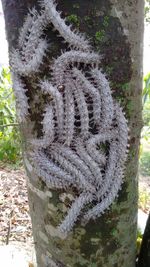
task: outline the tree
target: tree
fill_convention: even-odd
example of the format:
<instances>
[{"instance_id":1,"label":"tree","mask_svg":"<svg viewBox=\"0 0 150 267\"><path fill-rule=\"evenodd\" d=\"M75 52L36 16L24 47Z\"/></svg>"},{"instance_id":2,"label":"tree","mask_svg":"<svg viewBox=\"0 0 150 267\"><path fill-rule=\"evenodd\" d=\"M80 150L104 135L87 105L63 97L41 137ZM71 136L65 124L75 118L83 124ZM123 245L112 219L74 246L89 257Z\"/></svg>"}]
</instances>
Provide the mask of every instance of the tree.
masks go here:
<instances>
[{"instance_id":1,"label":"tree","mask_svg":"<svg viewBox=\"0 0 150 267\"><path fill-rule=\"evenodd\" d=\"M150 215L149 213L149 217L148 217L144 233L143 237L140 251L139 256L138 263L138 267L145 267L150 265L150 241L149 243L150 237Z\"/></svg>"},{"instance_id":2,"label":"tree","mask_svg":"<svg viewBox=\"0 0 150 267\"><path fill-rule=\"evenodd\" d=\"M58 1L57 8L52 0L34 1L13 1L2 0L6 25L13 79L23 144L23 158L28 177L28 192L38 266L100 266L131 267L135 266L137 209L137 177L139 144L142 121L141 117L142 65L143 5L143 1L139 0L135 1L95 0ZM130 128L130 148L125 166L128 132ZM75 30L86 33L86 38ZM124 182L121 187L123 170L124 172ZM61 15L57 10L63 11Z\"/></svg>"}]
</instances>

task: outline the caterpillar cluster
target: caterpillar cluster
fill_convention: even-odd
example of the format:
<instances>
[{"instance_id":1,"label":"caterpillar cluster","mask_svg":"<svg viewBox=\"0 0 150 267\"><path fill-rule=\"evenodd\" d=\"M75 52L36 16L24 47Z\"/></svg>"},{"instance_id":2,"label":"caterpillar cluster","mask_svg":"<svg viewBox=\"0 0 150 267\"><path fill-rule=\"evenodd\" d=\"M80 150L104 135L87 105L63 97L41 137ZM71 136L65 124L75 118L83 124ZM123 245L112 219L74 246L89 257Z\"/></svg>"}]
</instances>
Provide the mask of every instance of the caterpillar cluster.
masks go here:
<instances>
[{"instance_id":1,"label":"caterpillar cluster","mask_svg":"<svg viewBox=\"0 0 150 267\"><path fill-rule=\"evenodd\" d=\"M92 51L92 48L85 36L68 26L57 10L56 3L52 0L40 0L41 12L38 12L33 8L29 13L20 32L18 44L18 49L14 50L11 56L11 63L19 120L22 124L30 116L28 99L26 94L27 90L23 77L30 79L32 75L38 72L41 65L47 52L48 44L44 35L44 30L48 25L52 25L68 45L68 50L55 59L51 67L51 79L41 79L37 85L40 89L42 94L50 95L52 100L45 107L43 115L43 137L30 140L33 146L33 150L30 156L34 171L46 184L48 188L52 189L67 190L74 187L76 193L76 197L65 218L58 227L60 231L66 234L71 231L77 220L86 223L91 219L95 219L105 212L110 206L117 196L123 180L124 167L127 155L128 135L128 129L126 120L122 109L112 96L109 82L105 75L99 67L102 56Z\"/></svg>"}]
</instances>

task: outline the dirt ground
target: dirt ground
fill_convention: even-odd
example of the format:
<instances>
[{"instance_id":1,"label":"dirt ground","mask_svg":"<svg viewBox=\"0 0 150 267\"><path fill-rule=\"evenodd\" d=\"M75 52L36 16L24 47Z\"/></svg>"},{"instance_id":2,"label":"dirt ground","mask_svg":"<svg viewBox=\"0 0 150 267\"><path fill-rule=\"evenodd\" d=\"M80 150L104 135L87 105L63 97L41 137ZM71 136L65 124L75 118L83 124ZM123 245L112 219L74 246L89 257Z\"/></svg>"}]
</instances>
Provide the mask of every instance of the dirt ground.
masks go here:
<instances>
[{"instance_id":1,"label":"dirt ground","mask_svg":"<svg viewBox=\"0 0 150 267\"><path fill-rule=\"evenodd\" d=\"M15 170L9 167L4 166L0 163L0 251L1 263L4 263L4 267L35 267L35 257L34 244L32 235L32 231L31 220L29 214L29 210L27 194L26 179L24 169L22 168Z\"/></svg>"},{"instance_id":2,"label":"dirt ground","mask_svg":"<svg viewBox=\"0 0 150 267\"><path fill-rule=\"evenodd\" d=\"M9 239L9 242L16 241L28 243L28 242L33 243L32 236L32 231L31 222L29 214L29 208L28 204L27 193L25 173L23 169L15 170L1 166L0 169L0 209L0 234L1 232L0 242L7 243L7 239Z\"/></svg>"}]
</instances>

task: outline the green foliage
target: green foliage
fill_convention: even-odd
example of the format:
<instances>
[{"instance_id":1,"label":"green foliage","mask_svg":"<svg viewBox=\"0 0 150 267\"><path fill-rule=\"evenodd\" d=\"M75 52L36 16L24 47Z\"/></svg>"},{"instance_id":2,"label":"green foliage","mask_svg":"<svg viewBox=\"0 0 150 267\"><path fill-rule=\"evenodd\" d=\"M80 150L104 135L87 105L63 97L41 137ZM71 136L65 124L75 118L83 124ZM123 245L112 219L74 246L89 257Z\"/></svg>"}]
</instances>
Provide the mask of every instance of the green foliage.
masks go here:
<instances>
[{"instance_id":1,"label":"green foliage","mask_svg":"<svg viewBox=\"0 0 150 267\"><path fill-rule=\"evenodd\" d=\"M150 23L150 0L145 0L145 19L147 23Z\"/></svg>"},{"instance_id":2,"label":"green foliage","mask_svg":"<svg viewBox=\"0 0 150 267\"><path fill-rule=\"evenodd\" d=\"M143 113L144 125L146 126L150 126L150 73L148 73L144 78L144 82L143 97Z\"/></svg>"},{"instance_id":3,"label":"green foliage","mask_svg":"<svg viewBox=\"0 0 150 267\"><path fill-rule=\"evenodd\" d=\"M138 235L141 235L139 231L137 235L136 249L136 254L139 255L142 241L142 237Z\"/></svg>"},{"instance_id":4,"label":"green foliage","mask_svg":"<svg viewBox=\"0 0 150 267\"><path fill-rule=\"evenodd\" d=\"M143 116L144 124L145 126L149 126L149 131L150 129L150 97L147 102L145 104L143 110Z\"/></svg>"},{"instance_id":5,"label":"green foliage","mask_svg":"<svg viewBox=\"0 0 150 267\"><path fill-rule=\"evenodd\" d=\"M149 73L144 77L144 81L143 98L143 117L144 127L142 133L142 138L146 139L147 141L150 137L150 73Z\"/></svg>"},{"instance_id":6,"label":"green foliage","mask_svg":"<svg viewBox=\"0 0 150 267\"><path fill-rule=\"evenodd\" d=\"M141 231L141 229L137 229L137 234L136 247L136 254L139 255L142 241L143 235Z\"/></svg>"},{"instance_id":7,"label":"green foliage","mask_svg":"<svg viewBox=\"0 0 150 267\"><path fill-rule=\"evenodd\" d=\"M150 206L150 195L148 190L145 189L147 188L140 188L139 191L139 202L138 204L139 208L145 212L149 212Z\"/></svg>"},{"instance_id":8,"label":"green foliage","mask_svg":"<svg viewBox=\"0 0 150 267\"><path fill-rule=\"evenodd\" d=\"M15 101L13 92L12 88L12 84L10 74L10 72L8 68L3 68L0 75L0 160L2 161L16 163L20 158L20 137L18 128L18 124L16 122L16 118Z\"/></svg>"},{"instance_id":9,"label":"green foliage","mask_svg":"<svg viewBox=\"0 0 150 267\"><path fill-rule=\"evenodd\" d=\"M147 152L143 152L140 159L140 173L145 176L150 176L150 152L146 151Z\"/></svg>"},{"instance_id":10,"label":"green foliage","mask_svg":"<svg viewBox=\"0 0 150 267\"><path fill-rule=\"evenodd\" d=\"M143 102L145 105L146 100L148 99L146 98L150 98L150 71L144 78L144 82L143 97Z\"/></svg>"}]
</instances>

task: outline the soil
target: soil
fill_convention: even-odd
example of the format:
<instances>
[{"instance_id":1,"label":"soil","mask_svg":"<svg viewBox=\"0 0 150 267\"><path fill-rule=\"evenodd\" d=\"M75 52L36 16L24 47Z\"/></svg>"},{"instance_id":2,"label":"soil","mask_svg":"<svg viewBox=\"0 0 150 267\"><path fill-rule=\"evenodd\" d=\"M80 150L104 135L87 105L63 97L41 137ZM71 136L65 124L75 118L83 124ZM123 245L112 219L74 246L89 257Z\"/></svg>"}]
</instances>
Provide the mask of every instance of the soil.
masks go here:
<instances>
[{"instance_id":1,"label":"soil","mask_svg":"<svg viewBox=\"0 0 150 267\"><path fill-rule=\"evenodd\" d=\"M23 168L16 169L12 169L12 167L7 167L1 163L0 166L0 251L1 263L4 263L5 267L36 267L35 259L34 242L33 242L31 221L29 213L29 208L28 203L26 181L26 176Z\"/></svg>"},{"instance_id":2,"label":"soil","mask_svg":"<svg viewBox=\"0 0 150 267\"><path fill-rule=\"evenodd\" d=\"M29 243L33 243L32 234L32 229L28 203L27 192L25 172L24 172L23 168L15 170L11 169L12 168L0 166L0 211L0 234L1 232L0 241L2 243L8 243L7 239L9 238L9 242L14 241Z\"/></svg>"}]
</instances>

